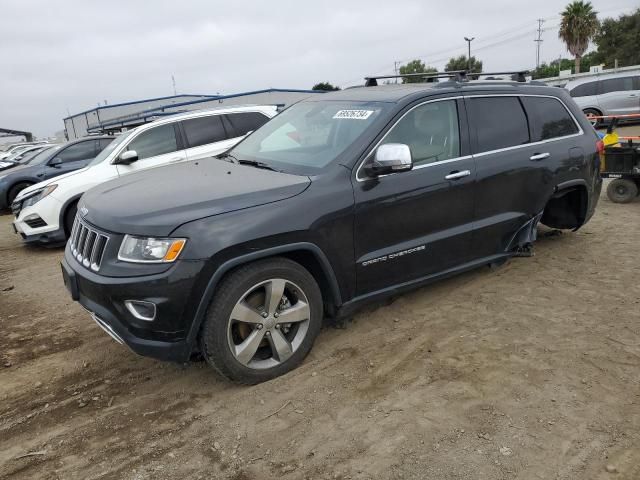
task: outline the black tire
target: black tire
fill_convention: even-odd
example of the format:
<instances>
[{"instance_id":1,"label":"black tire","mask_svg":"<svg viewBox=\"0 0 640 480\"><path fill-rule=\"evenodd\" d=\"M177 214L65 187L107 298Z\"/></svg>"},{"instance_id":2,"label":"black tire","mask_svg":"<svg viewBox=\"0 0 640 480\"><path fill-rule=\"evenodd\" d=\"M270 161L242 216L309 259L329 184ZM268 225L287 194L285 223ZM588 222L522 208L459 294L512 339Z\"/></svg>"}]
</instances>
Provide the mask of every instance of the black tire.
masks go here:
<instances>
[{"instance_id":1,"label":"black tire","mask_svg":"<svg viewBox=\"0 0 640 480\"><path fill-rule=\"evenodd\" d=\"M619 203L629 203L634 200L638 193L638 186L634 181L626 179L615 179L607 186L607 195L612 202Z\"/></svg>"},{"instance_id":2,"label":"black tire","mask_svg":"<svg viewBox=\"0 0 640 480\"><path fill-rule=\"evenodd\" d=\"M288 259L278 257L258 261L238 268L226 276L216 288L216 292L209 306L200 334L200 349L205 360L222 376L237 383L248 384L257 384L285 374L299 366L311 349L322 325L323 307L321 291L313 276L301 265ZM287 291L277 304L279 309L288 302L293 309L301 297L307 300L301 304L308 308L308 319L303 322L274 327L266 323L279 315L277 313L265 318L263 326L243 324L245 328L254 328L249 333L245 332L240 342L245 341L259 330L262 334L258 350L245 365L238 359L232 350L232 342L237 348L234 337L238 332L237 325L232 318L232 312L240 302L247 304L247 299L265 285L272 281L277 282L286 281ZM295 340L296 345L289 357L281 361L275 359L274 345L277 335L273 328L279 329L277 333L291 341L290 346L294 344L291 338ZM259 291L257 302L263 301L263 316L269 315L264 310L271 310L266 301L267 292L266 287L261 300ZM249 366L255 359L259 362L275 362L274 367L269 363L263 368ZM260 314L260 307L251 304L253 314ZM285 308L280 313L284 316ZM273 353L273 358L268 356Z\"/></svg>"},{"instance_id":3,"label":"black tire","mask_svg":"<svg viewBox=\"0 0 640 480\"><path fill-rule=\"evenodd\" d=\"M10 207L13 202L17 196L19 192L32 185L33 185L33 183L27 182L21 182L11 187L7 195L8 206Z\"/></svg>"},{"instance_id":4,"label":"black tire","mask_svg":"<svg viewBox=\"0 0 640 480\"><path fill-rule=\"evenodd\" d=\"M77 213L77 207L78 201L74 201L66 210L64 216L64 225L65 233L67 240L70 235L72 230L74 221Z\"/></svg>"},{"instance_id":5,"label":"black tire","mask_svg":"<svg viewBox=\"0 0 640 480\"><path fill-rule=\"evenodd\" d=\"M588 108L583 110L583 112L587 117L592 116L602 116L601 112L595 109ZM604 123L602 119L594 119L590 121L593 127L597 129L602 127Z\"/></svg>"}]
</instances>

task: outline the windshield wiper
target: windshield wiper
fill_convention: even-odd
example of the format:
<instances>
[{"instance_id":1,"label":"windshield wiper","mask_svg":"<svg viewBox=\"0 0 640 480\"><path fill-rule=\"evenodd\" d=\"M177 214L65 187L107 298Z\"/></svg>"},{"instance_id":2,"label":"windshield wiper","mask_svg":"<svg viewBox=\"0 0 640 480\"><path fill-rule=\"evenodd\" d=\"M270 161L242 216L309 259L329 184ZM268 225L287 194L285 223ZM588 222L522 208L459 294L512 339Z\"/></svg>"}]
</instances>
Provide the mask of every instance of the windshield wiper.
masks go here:
<instances>
[{"instance_id":1,"label":"windshield wiper","mask_svg":"<svg viewBox=\"0 0 640 480\"><path fill-rule=\"evenodd\" d=\"M252 160L238 160L236 159L239 164L247 165L252 166L258 168L266 169L274 171L279 171L264 162L263 162Z\"/></svg>"},{"instance_id":2,"label":"windshield wiper","mask_svg":"<svg viewBox=\"0 0 640 480\"><path fill-rule=\"evenodd\" d=\"M238 159L229 153L227 151L216 156L216 158L221 159L230 159L226 161L228 161L231 163L239 163Z\"/></svg>"}]
</instances>

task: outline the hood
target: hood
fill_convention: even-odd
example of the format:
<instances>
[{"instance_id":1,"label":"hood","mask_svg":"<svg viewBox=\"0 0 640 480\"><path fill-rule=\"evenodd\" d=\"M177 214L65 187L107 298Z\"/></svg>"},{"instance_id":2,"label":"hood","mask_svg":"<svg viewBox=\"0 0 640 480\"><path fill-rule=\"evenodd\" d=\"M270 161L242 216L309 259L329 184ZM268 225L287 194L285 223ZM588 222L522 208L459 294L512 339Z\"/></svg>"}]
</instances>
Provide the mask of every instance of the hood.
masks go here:
<instances>
[{"instance_id":1,"label":"hood","mask_svg":"<svg viewBox=\"0 0 640 480\"><path fill-rule=\"evenodd\" d=\"M0 166L0 180L2 180L2 176L3 177L15 174L25 173L25 170L27 170L32 168L35 167L27 164L23 165L19 164L16 164L13 168L2 170Z\"/></svg>"},{"instance_id":2,"label":"hood","mask_svg":"<svg viewBox=\"0 0 640 480\"><path fill-rule=\"evenodd\" d=\"M165 236L182 224L197 219L278 201L294 196L304 191L310 183L308 177L281 173L249 166L235 164L212 158L154 168L124 176L97 186L86 192L82 198L78 209L82 213L86 207L85 219L100 228L113 232L152 236Z\"/></svg>"},{"instance_id":3,"label":"hood","mask_svg":"<svg viewBox=\"0 0 640 480\"><path fill-rule=\"evenodd\" d=\"M50 184L56 183L57 184L62 180L79 174L84 172L91 167L84 167L84 168L60 175L44 181L33 185L21 191L17 198L19 199L24 197L31 193L44 187Z\"/></svg>"}]
</instances>

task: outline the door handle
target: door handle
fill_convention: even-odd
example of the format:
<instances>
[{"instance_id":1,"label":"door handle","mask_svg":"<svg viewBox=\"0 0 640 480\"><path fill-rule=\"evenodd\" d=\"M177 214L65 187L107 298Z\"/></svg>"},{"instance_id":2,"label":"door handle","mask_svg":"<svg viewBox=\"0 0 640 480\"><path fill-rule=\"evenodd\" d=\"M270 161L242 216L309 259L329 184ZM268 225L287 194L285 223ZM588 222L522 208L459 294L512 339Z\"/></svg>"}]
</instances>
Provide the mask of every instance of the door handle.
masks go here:
<instances>
[{"instance_id":1,"label":"door handle","mask_svg":"<svg viewBox=\"0 0 640 480\"><path fill-rule=\"evenodd\" d=\"M471 174L470 170L465 170L461 171L455 171L445 176L446 181L447 180L456 180L470 175Z\"/></svg>"},{"instance_id":2,"label":"door handle","mask_svg":"<svg viewBox=\"0 0 640 480\"><path fill-rule=\"evenodd\" d=\"M530 158L531 161L539 161L547 158L551 156L550 155L549 153L537 153L533 155Z\"/></svg>"}]
</instances>

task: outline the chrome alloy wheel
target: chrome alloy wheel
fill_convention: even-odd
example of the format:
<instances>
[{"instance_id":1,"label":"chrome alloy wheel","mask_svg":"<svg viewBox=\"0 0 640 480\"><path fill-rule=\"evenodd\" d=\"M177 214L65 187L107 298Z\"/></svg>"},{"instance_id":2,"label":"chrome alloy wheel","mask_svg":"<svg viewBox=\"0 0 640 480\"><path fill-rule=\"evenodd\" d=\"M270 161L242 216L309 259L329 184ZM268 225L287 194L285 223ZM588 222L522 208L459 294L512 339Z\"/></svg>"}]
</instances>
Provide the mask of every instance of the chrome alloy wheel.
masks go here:
<instances>
[{"instance_id":1,"label":"chrome alloy wheel","mask_svg":"<svg viewBox=\"0 0 640 480\"><path fill-rule=\"evenodd\" d=\"M286 361L301 345L308 331L310 319L310 309L306 295L299 287L290 281L275 277L255 285L245 292L233 308L228 321L227 336L229 347L236 360L244 366L255 369L264 369L276 366Z\"/></svg>"}]
</instances>

